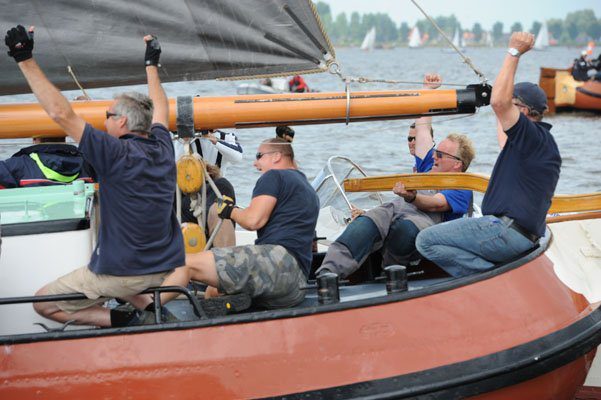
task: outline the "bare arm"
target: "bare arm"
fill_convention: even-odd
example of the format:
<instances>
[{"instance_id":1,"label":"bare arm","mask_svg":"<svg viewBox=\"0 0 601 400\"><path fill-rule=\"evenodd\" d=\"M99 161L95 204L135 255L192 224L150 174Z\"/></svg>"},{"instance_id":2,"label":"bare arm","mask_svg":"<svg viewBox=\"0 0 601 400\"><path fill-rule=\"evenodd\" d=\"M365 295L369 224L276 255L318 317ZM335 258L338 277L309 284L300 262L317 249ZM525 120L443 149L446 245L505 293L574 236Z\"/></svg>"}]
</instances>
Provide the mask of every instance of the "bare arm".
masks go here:
<instances>
[{"instance_id":1,"label":"bare arm","mask_svg":"<svg viewBox=\"0 0 601 400\"><path fill-rule=\"evenodd\" d=\"M416 131L415 155L423 160L427 154L434 145L434 141L431 132L432 117L421 117L415 121ZM440 75L436 74L427 74L424 78L424 88L429 89L437 89L442 83L442 79Z\"/></svg>"},{"instance_id":2,"label":"bare arm","mask_svg":"<svg viewBox=\"0 0 601 400\"><path fill-rule=\"evenodd\" d=\"M52 120L58 124L65 132L77 142L79 142L83 134L86 122L74 112L69 102L61 93L47 78L35 60L33 58L20 62L18 65L37 99L40 104Z\"/></svg>"},{"instance_id":3,"label":"bare arm","mask_svg":"<svg viewBox=\"0 0 601 400\"><path fill-rule=\"evenodd\" d=\"M515 125L519 118L520 110L512 103L515 75L520 58L507 54L505 58L492 90L491 101L491 105L503 130L506 131L510 128ZM534 41L534 35L524 32L514 32L511 37L509 43L509 47L517 49L522 55L533 47Z\"/></svg>"},{"instance_id":4,"label":"bare arm","mask_svg":"<svg viewBox=\"0 0 601 400\"><path fill-rule=\"evenodd\" d=\"M402 182L400 181L393 186L393 193L404 198L406 202L413 203L420 211L431 212L443 212L448 211L451 209L445 196L441 193L437 193L434 195L428 195L420 194L413 190L407 190Z\"/></svg>"},{"instance_id":5,"label":"bare arm","mask_svg":"<svg viewBox=\"0 0 601 400\"><path fill-rule=\"evenodd\" d=\"M235 208L232 210L231 219L236 222L245 229L254 231L262 228L267 223L278 200L274 197L269 195L260 195L253 198L249 206L245 209Z\"/></svg>"},{"instance_id":6,"label":"bare arm","mask_svg":"<svg viewBox=\"0 0 601 400\"><path fill-rule=\"evenodd\" d=\"M143 38L147 46L145 58L146 64L146 70L148 85L148 90L149 96L153 102L153 114L152 123L159 123L167 127L169 122L169 106L168 99L161 83L158 71L159 59L161 50L157 40L154 36L148 35Z\"/></svg>"}]
</instances>

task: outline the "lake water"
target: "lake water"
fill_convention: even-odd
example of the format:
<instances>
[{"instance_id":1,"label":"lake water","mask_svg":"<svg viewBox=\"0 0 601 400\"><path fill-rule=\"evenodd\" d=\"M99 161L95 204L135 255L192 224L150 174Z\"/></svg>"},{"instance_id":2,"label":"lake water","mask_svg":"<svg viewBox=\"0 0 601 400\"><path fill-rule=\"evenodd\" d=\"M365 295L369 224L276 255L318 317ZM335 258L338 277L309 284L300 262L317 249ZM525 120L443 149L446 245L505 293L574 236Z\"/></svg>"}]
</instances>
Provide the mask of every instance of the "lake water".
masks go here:
<instances>
[{"instance_id":1,"label":"lake water","mask_svg":"<svg viewBox=\"0 0 601 400\"><path fill-rule=\"evenodd\" d=\"M339 124L294 127L296 132L294 147L299 166L311 180L333 154L347 156L365 168L370 175L410 172L413 161L407 152L406 137L411 120L353 123L349 125ZM464 64L457 54L445 52L438 48L377 50L368 53L352 48L341 48L336 51L344 74L353 76L419 82L428 71L442 74L444 82L465 85L479 82L475 74ZM544 119L555 126L552 131L560 148L563 160L561 175L556 193L584 193L601 191L601 168L598 143L601 139L599 128L601 115L583 112L558 114ZM494 115L489 107L484 107L475 115L467 117L445 116L434 118L433 124L437 141L452 132L464 133L470 136L476 146L477 155L469 171L490 174L498 153ZM274 136L274 128L256 128L236 131L245 152L245 159L239 164L228 167L227 176L236 189L239 204L248 205L255 181L260 175L251 165L260 140ZM568 67L581 50L576 48L553 48L542 52L532 51L521 58L516 80L538 82L540 66L562 68ZM238 82L218 82L208 81L166 84L167 94L171 97L179 95L198 95L202 96L235 94ZM505 48L469 48L466 54L492 83L505 55ZM310 87L322 91L344 91L344 86L340 79L328 73L304 76ZM388 85L384 84L353 84L352 90L395 89L408 89L422 86L417 84ZM6 158L18 149L18 142L26 144L30 141L13 141L0 145L0 157ZM90 90L93 99L108 99L123 88ZM31 95L0 97L0 102L31 101ZM67 98L75 98L79 93L67 92ZM141 85L138 90L145 91Z\"/></svg>"}]
</instances>

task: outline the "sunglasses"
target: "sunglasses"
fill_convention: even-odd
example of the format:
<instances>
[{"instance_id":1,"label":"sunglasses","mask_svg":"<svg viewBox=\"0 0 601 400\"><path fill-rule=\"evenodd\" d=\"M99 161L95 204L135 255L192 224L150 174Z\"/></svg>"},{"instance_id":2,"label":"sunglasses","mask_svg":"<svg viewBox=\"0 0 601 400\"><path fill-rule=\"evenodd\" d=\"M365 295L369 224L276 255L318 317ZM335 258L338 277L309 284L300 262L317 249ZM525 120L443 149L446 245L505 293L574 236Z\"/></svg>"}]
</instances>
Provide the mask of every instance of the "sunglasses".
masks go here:
<instances>
[{"instance_id":1,"label":"sunglasses","mask_svg":"<svg viewBox=\"0 0 601 400\"><path fill-rule=\"evenodd\" d=\"M416 137L414 136L408 136L407 138L408 142L412 142L416 140Z\"/></svg>"},{"instance_id":2,"label":"sunglasses","mask_svg":"<svg viewBox=\"0 0 601 400\"><path fill-rule=\"evenodd\" d=\"M443 156L447 156L448 157L462 162L462 160L458 157L440 150L435 150L435 154L437 158L443 158Z\"/></svg>"},{"instance_id":3,"label":"sunglasses","mask_svg":"<svg viewBox=\"0 0 601 400\"><path fill-rule=\"evenodd\" d=\"M106 112L106 119L110 119L108 118L115 116L120 116L120 114L115 113L107 111Z\"/></svg>"},{"instance_id":4,"label":"sunglasses","mask_svg":"<svg viewBox=\"0 0 601 400\"><path fill-rule=\"evenodd\" d=\"M280 151L270 151L268 152L262 152L264 153L258 152L256 154L256 160L260 160L264 155L273 153L277 153Z\"/></svg>"}]
</instances>

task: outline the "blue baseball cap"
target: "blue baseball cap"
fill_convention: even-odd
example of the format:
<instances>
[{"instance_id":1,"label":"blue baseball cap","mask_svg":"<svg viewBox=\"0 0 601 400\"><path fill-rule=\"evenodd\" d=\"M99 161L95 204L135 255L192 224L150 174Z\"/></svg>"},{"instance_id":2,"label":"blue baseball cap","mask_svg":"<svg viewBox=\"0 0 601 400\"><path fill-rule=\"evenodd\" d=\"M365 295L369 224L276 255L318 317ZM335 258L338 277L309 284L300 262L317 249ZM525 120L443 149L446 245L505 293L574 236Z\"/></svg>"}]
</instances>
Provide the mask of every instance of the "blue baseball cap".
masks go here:
<instances>
[{"instance_id":1,"label":"blue baseball cap","mask_svg":"<svg viewBox=\"0 0 601 400\"><path fill-rule=\"evenodd\" d=\"M540 113L541 115L547 108L547 97L544 91L537 85L533 83L527 82L521 82L514 85L513 97L516 98L531 109Z\"/></svg>"}]
</instances>

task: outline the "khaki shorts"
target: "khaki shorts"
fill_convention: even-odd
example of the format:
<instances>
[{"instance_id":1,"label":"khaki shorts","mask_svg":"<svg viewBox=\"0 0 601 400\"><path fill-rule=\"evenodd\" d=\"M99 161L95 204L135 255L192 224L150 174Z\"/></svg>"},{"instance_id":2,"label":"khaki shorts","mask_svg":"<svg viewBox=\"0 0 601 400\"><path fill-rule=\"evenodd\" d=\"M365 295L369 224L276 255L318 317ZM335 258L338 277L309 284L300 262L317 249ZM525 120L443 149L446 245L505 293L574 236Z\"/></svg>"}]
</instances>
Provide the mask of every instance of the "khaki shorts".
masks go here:
<instances>
[{"instance_id":1,"label":"khaki shorts","mask_svg":"<svg viewBox=\"0 0 601 400\"><path fill-rule=\"evenodd\" d=\"M122 298L138 294L150 287L156 287L160 286L165 278L171 271L162 272L154 274L133 276L120 276L100 274L95 274L86 266L77 269L57 279L46 286L46 294L51 295L78 293L83 293L88 299L81 300L59 301L55 303L61 310L70 313L101 304L112 298Z\"/></svg>"},{"instance_id":2,"label":"khaki shorts","mask_svg":"<svg viewBox=\"0 0 601 400\"><path fill-rule=\"evenodd\" d=\"M210 249L214 256L219 283L218 289L224 294L247 293L253 300L254 305L271 309L291 307L302 302L305 296L305 291L300 289L306 285L306 279L295 257L282 246L278 245L248 245L242 246Z\"/></svg>"}]
</instances>

